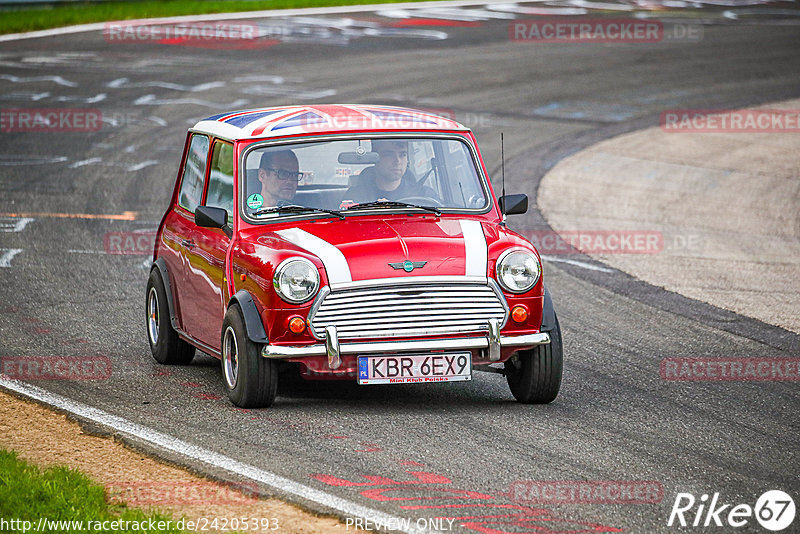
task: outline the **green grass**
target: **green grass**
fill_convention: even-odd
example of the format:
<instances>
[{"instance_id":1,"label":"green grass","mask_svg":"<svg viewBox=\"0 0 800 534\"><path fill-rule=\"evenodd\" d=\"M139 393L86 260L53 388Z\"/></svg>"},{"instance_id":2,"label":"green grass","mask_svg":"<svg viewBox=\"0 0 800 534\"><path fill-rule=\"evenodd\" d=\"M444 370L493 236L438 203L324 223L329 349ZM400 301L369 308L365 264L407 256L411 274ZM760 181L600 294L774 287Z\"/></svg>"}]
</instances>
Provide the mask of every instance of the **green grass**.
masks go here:
<instances>
[{"instance_id":1,"label":"green grass","mask_svg":"<svg viewBox=\"0 0 800 534\"><path fill-rule=\"evenodd\" d=\"M170 0L158 1L146 0L134 1L88 2L79 2L34 8L7 9L0 11L0 34L38 30L85 23L155 17L248 11L270 9L279 9L334 6L356 4L389 3L398 0L254 0L250 1L234 0L226 1Z\"/></svg>"},{"instance_id":2,"label":"green grass","mask_svg":"<svg viewBox=\"0 0 800 534\"><path fill-rule=\"evenodd\" d=\"M24 527L22 523L8 524L12 520L31 521L28 532L35 532L40 517L53 521L134 521L141 525L151 520L155 523L162 521L171 521L171 529L129 529L103 530L103 532L125 532L180 533L171 517L154 513L148 513L123 505L111 505L106 502L104 488L77 471L63 467L55 467L43 470L18 459L16 453L0 449L0 532L21 532ZM51 526L43 531L63 533L89 531L66 527L58 528Z\"/></svg>"}]
</instances>

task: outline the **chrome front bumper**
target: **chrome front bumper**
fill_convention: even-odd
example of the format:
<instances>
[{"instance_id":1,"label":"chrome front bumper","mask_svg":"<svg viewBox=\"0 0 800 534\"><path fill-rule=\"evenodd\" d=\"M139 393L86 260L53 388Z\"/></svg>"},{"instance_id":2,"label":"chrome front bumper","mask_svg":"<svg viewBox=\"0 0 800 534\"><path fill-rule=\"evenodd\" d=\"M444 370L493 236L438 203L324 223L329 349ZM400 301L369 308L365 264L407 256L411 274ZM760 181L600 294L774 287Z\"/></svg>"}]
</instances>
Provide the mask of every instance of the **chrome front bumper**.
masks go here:
<instances>
[{"instance_id":1,"label":"chrome front bumper","mask_svg":"<svg viewBox=\"0 0 800 534\"><path fill-rule=\"evenodd\" d=\"M499 361L501 349L505 347L530 346L551 343L548 333L541 333L516 336L500 336L499 322L491 319L488 325L489 329L488 336L477 337L370 342L357 342L339 343L335 326L327 326L325 343L298 347L278 345L264 345L261 352L264 358L280 359L327 355L329 367L334 370L341 366L341 355L357 354L362 355L402 352L426 352L431 351L487 349L490 361Z\"/></svg>"}]
</instances>

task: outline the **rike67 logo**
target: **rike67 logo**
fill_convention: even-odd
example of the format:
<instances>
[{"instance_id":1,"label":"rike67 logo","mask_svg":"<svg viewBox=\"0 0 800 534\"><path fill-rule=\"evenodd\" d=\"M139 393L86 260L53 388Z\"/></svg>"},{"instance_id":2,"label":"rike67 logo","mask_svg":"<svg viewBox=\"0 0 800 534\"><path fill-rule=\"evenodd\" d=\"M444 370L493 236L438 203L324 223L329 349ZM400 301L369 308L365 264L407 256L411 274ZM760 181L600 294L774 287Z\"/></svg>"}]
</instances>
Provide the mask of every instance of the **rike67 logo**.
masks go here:
<instances>
[{"instance_id":1,"label":"rike67 logo","mask_svg":"<svg viewBox=\"0 0 800 534\"><path fill-rule=\"evenodd\" d=\"M762 494L756 501L755 505L726 503L720 497L720 493L714 493L709 502L709 495L703 494L698 500L691 493L678 493L674 503L666 526L687 527L742 527L752 523L753 518L765 529L776 532L784 530L794 523L796 512L795 504L791 496L781 490L771 490Z\"/></svg>"}]
</instances>

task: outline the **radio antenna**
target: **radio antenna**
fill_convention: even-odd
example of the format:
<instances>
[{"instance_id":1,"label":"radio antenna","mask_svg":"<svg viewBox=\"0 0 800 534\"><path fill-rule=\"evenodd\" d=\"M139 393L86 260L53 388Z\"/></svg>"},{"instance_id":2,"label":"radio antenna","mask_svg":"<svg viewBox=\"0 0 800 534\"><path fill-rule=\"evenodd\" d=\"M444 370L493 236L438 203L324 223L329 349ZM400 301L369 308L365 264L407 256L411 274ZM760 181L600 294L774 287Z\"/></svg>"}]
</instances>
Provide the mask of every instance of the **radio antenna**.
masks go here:
<instances>
[{"instance_id":1,"label":"radio antenna","mask_svg":"<svg viewBox=\"0 0 800 534\"><path fill-rule=\"evenodd\" d=\"M501 169L502 191L502 197L505 197L506 193L505 190L505 184L504 161L504 134L505 133L501 132ZM503 209L503 221L505 221L505 209ZM505 208L505 206L502 207ZM504 199L505 203L505 198Z\"/></svg>"}]
</instances>

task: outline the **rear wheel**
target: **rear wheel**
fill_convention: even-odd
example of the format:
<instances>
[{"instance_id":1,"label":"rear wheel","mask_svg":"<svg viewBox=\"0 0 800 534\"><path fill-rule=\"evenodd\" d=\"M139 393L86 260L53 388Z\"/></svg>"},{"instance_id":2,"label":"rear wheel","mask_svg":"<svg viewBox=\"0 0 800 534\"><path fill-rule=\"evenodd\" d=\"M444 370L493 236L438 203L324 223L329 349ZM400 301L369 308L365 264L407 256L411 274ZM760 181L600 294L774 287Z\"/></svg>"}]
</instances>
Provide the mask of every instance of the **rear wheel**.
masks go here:
<instances>
[{"instance_id":1,"label":"rear wheel","mask_svg":"<svg viewBox=\"0 0 800 534\"><path fill-rule=\"evenodd\" d=\"M159 363L170 365L185 365L190 363L195 353L195 347L180 339L177 333L172 327L170 320L166 291L162 278L157 269L152 269L148 283L146 295L146 324L149 344L154 358Z\"/></svg>"},{"instance_id":2,"label":"rear wheel","mask_svg":"<svg viewBox=\"0 0 800 534\"><path fill-rule=\"evenodd\" d=\"M519 402L531 404L544 404L552 402L557 396L560 389L563 366L563 350L560 326L556 317L554 329L548 332L551 339L550 343L545 345L539 345L530 350L518 352L505 363L506 378L512 393Z\"/></svg>"},{"instance_id":3,"label":"rear wheel","mask_svg":"<svg viewBox=\"0 0 800 534\"><path fill-rule=\"evenodd\" d=\"M231 401L236 405L243 408L253 408L268 407L274 402L277 392L277 380L278 374L275 362L260 356L259 346L250 340L247 336L241 311L238 305L234 304L227 310L222 327L222 370L225 388Z\"/></svg>"}]
</instances>

